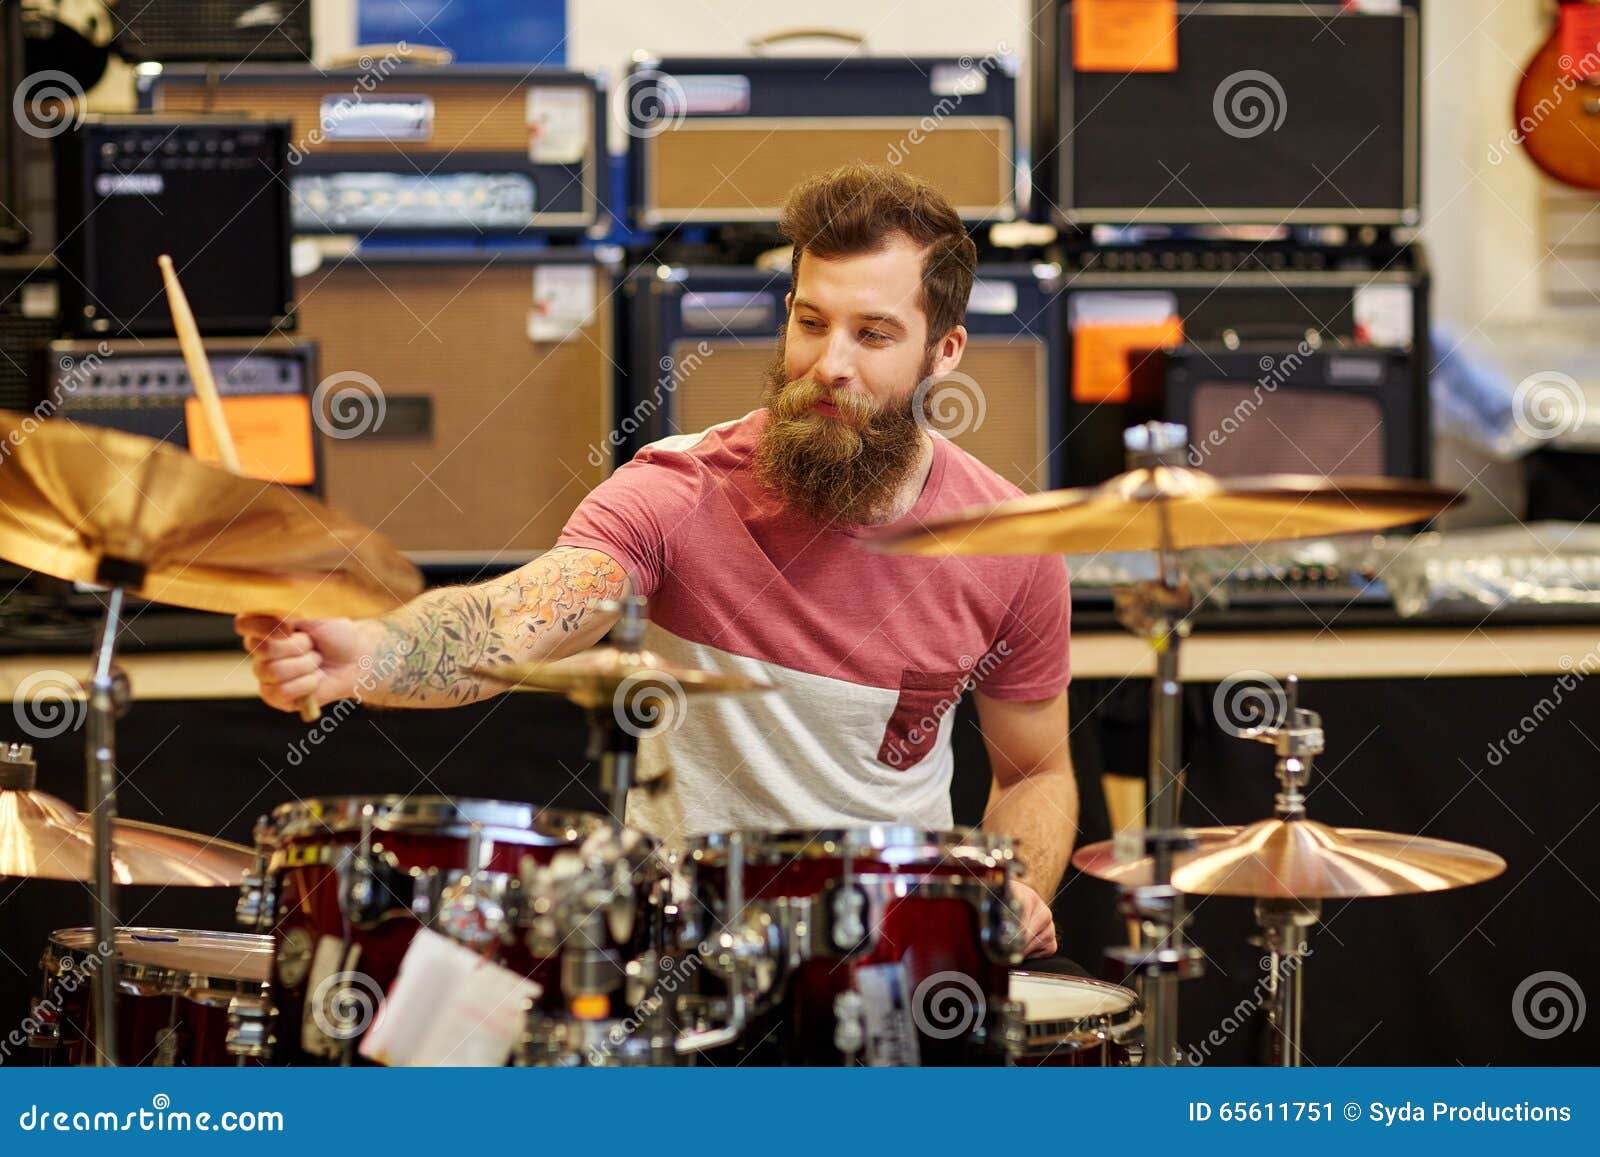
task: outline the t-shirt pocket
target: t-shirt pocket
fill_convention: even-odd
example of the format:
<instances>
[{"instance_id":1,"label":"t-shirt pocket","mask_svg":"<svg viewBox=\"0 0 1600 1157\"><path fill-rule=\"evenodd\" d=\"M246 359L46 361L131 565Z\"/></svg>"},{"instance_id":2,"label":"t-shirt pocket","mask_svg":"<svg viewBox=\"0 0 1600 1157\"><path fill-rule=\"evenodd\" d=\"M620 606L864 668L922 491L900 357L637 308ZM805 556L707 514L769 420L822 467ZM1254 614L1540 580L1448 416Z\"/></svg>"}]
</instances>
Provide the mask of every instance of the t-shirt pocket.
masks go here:
<instances>
[{"instance_id":1,"label":"t-shirt pocket","mask_svg":"<svg viewBox=\"0 0 1600 1157\"><path fill-rule=\"evenodd\" d=\"M895 770L906 770L916 765L931 751L945 713L957 707L970 675L969 671L930 672L907 668L902 673L898 699L887 725L877 757L879 762Z\"/></svg>"}]
</instances>

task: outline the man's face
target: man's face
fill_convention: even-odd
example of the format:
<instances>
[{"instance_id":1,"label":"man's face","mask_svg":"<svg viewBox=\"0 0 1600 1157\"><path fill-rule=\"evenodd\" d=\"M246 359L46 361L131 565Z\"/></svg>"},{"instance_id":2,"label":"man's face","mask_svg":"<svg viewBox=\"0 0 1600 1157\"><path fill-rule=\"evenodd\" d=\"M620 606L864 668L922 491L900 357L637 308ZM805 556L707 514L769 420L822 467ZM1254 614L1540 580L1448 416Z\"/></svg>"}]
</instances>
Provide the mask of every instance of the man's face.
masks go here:
<instances>
[{"instance_id":1,"label":"man's face","mask_svg":"<svg viewBox=\"0 0 1600 1157\"><path fill-rule=\"evenodd\" d=\"M921 302L923 251L905 238L898 238L879 252L830 260L807 253L802 256L797 284L788 298L789 315L784 339L784 374L789 383L809 379L824 391L825 400L818 403L819 412L829 415L842 404L848 412L864 413L868 408L854 404L859 400L876 409L906 409L913 391L924 374L928 343L927 320Z\"/></svg>"},{"instance_id":2,"label":"man's face","mask_svg":"<svg viewBox=\"0 0 1600 1157\"><path fill-rule=\"evenodd\" d=\"M924 437L912 408L917 386L933 372L946 373L958 362L966 331L958 329L929 349L927 323L920 300L924 251L902 236L878 252L829 260L803 253L796 285L788 298L789 314L766 385L770 419L758 451L758 465L766 482L819 522L861 525L879 520L920 458Z\"/></svg>"}]
</instances>

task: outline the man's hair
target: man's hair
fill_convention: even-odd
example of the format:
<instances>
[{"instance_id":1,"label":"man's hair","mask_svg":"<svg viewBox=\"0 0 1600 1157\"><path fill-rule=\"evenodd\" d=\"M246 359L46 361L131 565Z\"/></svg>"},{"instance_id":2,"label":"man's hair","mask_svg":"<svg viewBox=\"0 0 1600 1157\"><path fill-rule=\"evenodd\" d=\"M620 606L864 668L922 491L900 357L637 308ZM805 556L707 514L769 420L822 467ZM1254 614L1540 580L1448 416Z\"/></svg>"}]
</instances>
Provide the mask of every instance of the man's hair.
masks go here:
<instances>
[{"instance_id":1,"label":"man's hair","mask_svg":"<svg viewBox=\"0 0 1600 1157\"><path fill-rule=\"evenodd\" d=\"M976 269L976 248L953 205L929 183L885 165L854 163L806 179L792 190L780 216L779 227L784 238L793 244L792 282L797 286L802 253L832 259L881 251L897 234L926 249L920 305L927 317L929 346L963 321Z\"/></svg>"}]
</instances>

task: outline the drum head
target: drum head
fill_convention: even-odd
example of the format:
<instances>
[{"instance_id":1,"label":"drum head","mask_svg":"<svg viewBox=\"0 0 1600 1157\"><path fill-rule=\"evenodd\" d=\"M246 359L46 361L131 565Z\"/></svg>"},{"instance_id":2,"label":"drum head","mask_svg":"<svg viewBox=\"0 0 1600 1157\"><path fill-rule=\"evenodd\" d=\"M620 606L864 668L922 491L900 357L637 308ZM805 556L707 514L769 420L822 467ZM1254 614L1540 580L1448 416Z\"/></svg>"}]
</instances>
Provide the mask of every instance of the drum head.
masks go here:
<instances>
[{"instance_id":1,"label":"drum head","mask_svg":"<svg viewBox=\"0 0 1600 1157\"><path fill-rule=\"evenodd\" d=\"M1140 1022L1138 997L1132 990L1109 983L1085 978L1013 971L1010 981L1010 998L1024 1005L1029 1038L1059 1038L1103 1030L1113 1037L1123 1035Z\"/></svg>"},{"instance_id":2,"label":"drum head","mask_svg":"<svg viewBox=\"0 0 1600 1157\"><path fill-rule=\"evenodd\" d=\"M264 935L212 931L129 927L116 930L116 950L121 967L137 966L142 970L161 971L219 981L230 980L264 983L269 979L272 959L272 937ZM93 928L62 929L52 934L51 943L58 953L83 959L93 955L96 942Z\"/></svg>"}]
</instances>

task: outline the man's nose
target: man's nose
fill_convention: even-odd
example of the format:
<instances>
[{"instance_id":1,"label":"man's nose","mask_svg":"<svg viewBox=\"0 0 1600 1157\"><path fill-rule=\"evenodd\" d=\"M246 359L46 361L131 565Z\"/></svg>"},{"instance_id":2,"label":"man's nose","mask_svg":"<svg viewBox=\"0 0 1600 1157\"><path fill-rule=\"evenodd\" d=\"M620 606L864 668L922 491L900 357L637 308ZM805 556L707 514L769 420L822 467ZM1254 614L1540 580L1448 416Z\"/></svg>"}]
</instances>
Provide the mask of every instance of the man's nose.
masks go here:
<instances>
[{"instance_id":1,"label":"man's nose","mask_svg":"<svg viewBox=\"0 0 1600 1157\"><path fill-rule=\"evenodd\" d=\"M835 334L830 339L813 368L813 376L820 384L832 388L847 385L853 378L853 352L847 337Z\"/></svg>"}]
</instances>

